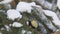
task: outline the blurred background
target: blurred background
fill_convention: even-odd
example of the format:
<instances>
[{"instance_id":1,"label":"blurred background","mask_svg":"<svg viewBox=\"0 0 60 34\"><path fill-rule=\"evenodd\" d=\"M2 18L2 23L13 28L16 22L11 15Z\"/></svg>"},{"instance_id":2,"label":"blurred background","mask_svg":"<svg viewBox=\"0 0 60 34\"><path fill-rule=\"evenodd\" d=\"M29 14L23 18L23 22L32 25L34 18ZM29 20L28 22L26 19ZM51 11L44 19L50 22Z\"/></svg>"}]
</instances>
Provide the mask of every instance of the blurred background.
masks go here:
<instances>
[{"instance_id":1,"label":"blurred background","mask_svg":"<svg viewBox=\"0 0 60 34\"><path fill-rule=\"evenodd\" d=\"M60 5L60 3L59 3L60 1L59 0L0 0L0 34L60 34L60 30L59 29L60 29L60 6L59 5ZM20 5L21 7L18 8L19 10L20 8L23 9L23 11L19 13L22 15L22 18L20 20L19 17L13 20L10 20L14 18L12 18L13 16L15 17L14 14L13 13L16 13L14 12L12 10L8 13L8 10L13 9L16 10L17 7L18 7L19 4L19 2L25 2ZM11 15L14 15L12 16L11 19L10 18L8 18L9 17L8 14L10 15L9 13L11 12L13 12L13 13L11 13ZM31 10L31 13L28 13L28 11L31 6L33 9ZM36 6L34 6L32 2L34 2ZM30 2L32 5L30 6ZM28 9L25 9L27 7ZM23 8L21 8L23 6ZM25 12L24 10L26 10ZM19 15L18 13L17 15ZM24 4L24 3L26 3ZM59 2L58 1L59 1ZM24 5L24 6L23 6ZM25 7L26 6L26 7ZM28 6L28 7L27 6ZM45 12L44 11L45 11ZM7 16L8 16L8 17Z\"/></svg>"}]
</instances>

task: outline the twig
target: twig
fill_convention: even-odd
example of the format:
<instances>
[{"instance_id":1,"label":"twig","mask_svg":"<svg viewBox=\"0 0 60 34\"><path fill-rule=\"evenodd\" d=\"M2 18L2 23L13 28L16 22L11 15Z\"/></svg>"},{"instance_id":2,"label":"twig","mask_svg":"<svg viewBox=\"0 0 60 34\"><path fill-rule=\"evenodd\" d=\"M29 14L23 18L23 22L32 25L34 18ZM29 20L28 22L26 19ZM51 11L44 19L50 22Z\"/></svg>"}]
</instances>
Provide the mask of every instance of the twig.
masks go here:
<instances>
[{"instance_id":1,"label":"twig","mask_svg":"<svg viewBox=\"0 0 60 34\"><path fill-rule=\"evenodd\" d=\"M38 7L32 7L35 9L34 12L33 16L39 21L43 23L47 26L47 28L53 31L54 33L57 29L51 22L44 14L42 9ZM37 13L37 11L38 11L38 12Z\"/></svg>"}]
</instances>

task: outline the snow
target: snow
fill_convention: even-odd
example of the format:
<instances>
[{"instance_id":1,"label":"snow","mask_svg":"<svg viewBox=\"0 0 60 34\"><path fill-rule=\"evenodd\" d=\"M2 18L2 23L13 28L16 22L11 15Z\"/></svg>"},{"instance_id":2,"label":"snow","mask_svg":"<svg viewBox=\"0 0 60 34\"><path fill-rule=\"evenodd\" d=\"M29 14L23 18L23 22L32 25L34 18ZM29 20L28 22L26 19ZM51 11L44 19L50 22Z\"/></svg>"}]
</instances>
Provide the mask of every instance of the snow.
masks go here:
<instances>
[{"instance_id":1,"label":"snow","mask_svg":"<svg viewBox=\"0 0 60 34\"><path fill-rule=\"evenodd\" d=\"M27 34L32 34L32 32L30 31L28 31Z\"/></svg>"},{"instance_id":2,"label":"snow","mask_svg":"<svg viewBox=\"0 0 60 34\"><path fill-rule=\"evenodd\" d=\"M8 25L4 25L7 31L10 31L10 27Z\"/></svg>"},{"instance_id":3,"label":"snow","mask_svg":"<svg viewBox=\"0 0 60 34\"><path fill-rule=\"evenodd\" d=\"M41 6L37 5L35 5L35 7L42 8Z\"/></svg>"},{"instance_id":4,"label":"snow","mask_svg":"<svg viewBox=\"0 0 60 34\"><path fill-rule=\"evenodd\" d=\"M0 34L2 34L2 32L0 32Z\"/></svg>"},{"instance_id":5,"label":"snow","mask_svg":"<svg viewBox=\"0 0 60 34\"><path fill-rule=\"evenodd\" d=\"M43 10L46 15L54 17L52 16L56 14L52 11L48 10Z\"/></svg>"},{"instance_id":6,"label":"snow","mask_svg":"<svg viewBox=\"0 0 60 34\"><path fill-rule=\"evenodd\" d=\"M35 5L35 2L28 3L26 2L19 2L17 5L16 10L22 12L32 13L31 12L31 11L33 8L31 7Z\"/></svg>"},{"instance_id":7,"label":"snow","mask_svg":"<svg viewBox=\"0 0 60 34\"><path fill-rule=\"evenodd\" d=\"M60 29L57 29L56 31L57 33Z\"/></svg>"},{"instance_id":8,"label":"snow","mask_svg":"<svg viewBox=\"0 0 60 34\"><path fill-rule=\"evenodd\" d=\"M37 4L34 2L28 3L32 6L35 6Z\"/></svg>"},{"instance_id":9,"label":"snow","mask_svg":"<svg viewBox=\"0 0 60 34\"><path fill-rule=\"evenodd\" d=\"M12 25L13 24L9 24L10 28Z\"/></svg>"},{"instance_id":10,"label":"snow","mask_svg":"<svg viewBox=\"0 0 60 34\"><path fill-rule=\"evenodd\" d=\"M4 0L0 2L0 4L7 4L13 1L14 0Z\"/></svg>"},{"instance_id":11,"label":"snow","mask_svg":"<svg viewBox=\"0 0 60 34\"><path fill-rule=\"evenodd\" d=\"M53 18L53 20L59 20L59 19L55 12L48 10L43 10L44 13L46 13L44 14Z\"/></svg>"},{"instance_id":12,"label":"snow","mask_svg":"<svg viewBox=\"0 0 60 34\"><path fill-rule=\"evenodd\" d=\"M33 32L29 31L23 29L21 32L21 34L33 34L31 33Z\"/></svg>"},{"instance_id":13,"label":"snow","mask_svg":"<svg viewBox=\"0 0 60 34\"><path fill-rule=\"evenodd\" d=\"M6 9L11 9L11 5L8 3L10 3L14 0L4 0L0 2L0 4L4 5Z\"/></svg>"},{"instance_id":14,"label":"snow","mask_svg":"<svg viewBox=\"0 0 60 34\"><path fill-rule=\"evenodd\" d=\"M17 17L18 18L21 19L22 17L22 15L17 11L13 9L9 9L7 12L7 18L14 21Z\"/></svg>"},{"instance_id":15,"label":"snow","mask_svg":"<svg viewBox=\"0 0 60 34\"><path fill-rule=\"evenodd\" d=\"M55 25L60 26L60 20L54 20L52 21Z\"/></svg>"},{"instance_id":16,"label":"snow","mask_svg":"<svg viewBox=\"0 0 60 34\"><path fill-rule=\"evenodd\" d=\"M30 22L26 21L26 25L29 25L29 23Z\"/></svg>"},{"instance_id":17,"label":"snow","mask_svg":"<svg viewBox=\"0 0 60 34\"><path fill-rule=\"evenodd\" d=\"M60 10L60 0L57 0L57 6Z\"/></svg>"},{"instance_id":18,"label":"snow","mask_svg":"<svg viewBox=\"0 0 60 34\"><path fill-rule=\"evenodd\" d=\"M22 30L21 34L25 34L26 32L26 30Z\"/></svg>"},{"instance_id":19,"label":"snow","mask_svg":"<svg viewBox=\"0 0 60 34\"><path fill-rule=\"evenodd\" d=\"M24 25L18 22L13 22L12 26L15 27L22 27Z\"/></svg>"},{"instance_id":20,"label":"snow","mask_svg":"<svg viewBox=\"0 0 60 34\"><path fill-rule=\"evenodd\" d=\"M59 25L60 27L60 21L58 17L55 12L48 10L43 10L44 13L46 13L44 14L53 18L52 22L56 25Z\"/></svg>"},{"instance_id":21,"label":"snow","mask_svg":"<svg viewBox=\"0 0 60 34\"><path fill-rule=\"evenodd\" d=\"M2 27L1 30L5 30L6 29Z\"/></svg>"}]
</instances>

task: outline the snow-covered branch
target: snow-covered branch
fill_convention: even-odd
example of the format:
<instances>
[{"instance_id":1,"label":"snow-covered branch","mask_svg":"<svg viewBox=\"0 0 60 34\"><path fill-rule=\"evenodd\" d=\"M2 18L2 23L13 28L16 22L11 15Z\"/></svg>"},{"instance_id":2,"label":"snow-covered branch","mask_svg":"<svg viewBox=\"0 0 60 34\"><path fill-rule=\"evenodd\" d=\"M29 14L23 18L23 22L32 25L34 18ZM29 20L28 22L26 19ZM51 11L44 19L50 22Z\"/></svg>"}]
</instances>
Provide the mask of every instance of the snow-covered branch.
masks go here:
<instances>
[{"instance_id":1,"label":"snow-covered branch","mask_svg":"<svg viewBox=\"0 0 60 34\"><path fill-rule=\"evenodd\" d=\"M54 5L55 1L52 2L54 3L49 3L48 1L42 0L31 0L34 1L41 5L43 8L47 9L52 10L52 6L56 7L55 3ZM55 10L54 8L53 10Z\"/></svg>"}]
</instances>

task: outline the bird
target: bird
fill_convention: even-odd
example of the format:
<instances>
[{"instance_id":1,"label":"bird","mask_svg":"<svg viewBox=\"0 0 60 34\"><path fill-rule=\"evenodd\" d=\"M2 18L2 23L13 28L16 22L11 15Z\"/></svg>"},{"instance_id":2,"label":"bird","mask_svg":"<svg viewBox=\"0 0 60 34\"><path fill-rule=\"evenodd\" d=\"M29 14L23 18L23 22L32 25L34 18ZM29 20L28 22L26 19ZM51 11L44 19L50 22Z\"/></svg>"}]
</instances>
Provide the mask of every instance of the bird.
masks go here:
<instances>
[{"instance_id":1,"label":"bird","mask_svg":"<svg viewBox=\"0 0 60 34\"><path fill-rule=\"evenodd\" d=\"M17 10L13 9L9 9L8 11L7 9L7 18L13 21L17 18L20 19L22 18L22 16Z\"/></svg>"},{"instance_id":2,"label":"bird","mask_svg":"<svg viewBox=\"0 0 60 34\"><path fill-rule=\"evenodd\" d=\"M16 7L16 10L23 13L24 12L31 13L32 8L33 10L32 6L36 5L35 4L35 2L27 3L29 2L19 2Z\"/></svg>"}]
</instances>

